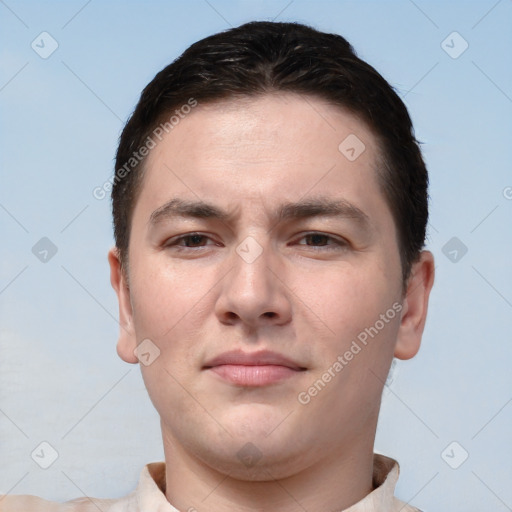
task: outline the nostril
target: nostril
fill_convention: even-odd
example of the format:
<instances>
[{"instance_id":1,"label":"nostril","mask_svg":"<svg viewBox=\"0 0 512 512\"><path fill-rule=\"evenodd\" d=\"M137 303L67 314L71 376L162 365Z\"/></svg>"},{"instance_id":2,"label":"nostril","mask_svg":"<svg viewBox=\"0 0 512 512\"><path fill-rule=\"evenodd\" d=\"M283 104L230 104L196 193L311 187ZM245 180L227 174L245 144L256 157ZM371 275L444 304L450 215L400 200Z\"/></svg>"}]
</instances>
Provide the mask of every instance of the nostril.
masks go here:
<instances>
[{"instance_id":1,"label":"nostril","mask_svg":"<svg viewBox=\"0 0 512 512\"><path fill-rule=\"evenodd\" d=\"M264 312L264 316L266 316L268 318L272 318L276 316L276 313L274 312L266 312L265 314Z\"/></svg>"}]
</instances>

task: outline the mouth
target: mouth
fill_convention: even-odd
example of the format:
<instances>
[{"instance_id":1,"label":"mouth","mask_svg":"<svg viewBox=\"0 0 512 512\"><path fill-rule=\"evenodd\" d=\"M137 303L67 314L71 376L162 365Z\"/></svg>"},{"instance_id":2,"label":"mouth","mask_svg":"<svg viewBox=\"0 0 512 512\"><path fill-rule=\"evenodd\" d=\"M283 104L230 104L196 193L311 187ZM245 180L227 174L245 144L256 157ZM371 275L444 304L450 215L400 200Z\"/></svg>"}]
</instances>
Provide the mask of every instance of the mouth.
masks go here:
<instances>
[{"instance_id":1,"label":"mouth","mask_svg":"<svg viewBox=\"0 0 512 512\"><path fill-rule=\"evenodd\" d=\"M248 353L240 351L231 351L223 354L207 362L203 369L213 374L217 377L233 385L244 387L261 387L278 383L297 376L307 369L286 357L276 353L267 351L262 351L254 353Z\"/></svg>"}]
</instances>

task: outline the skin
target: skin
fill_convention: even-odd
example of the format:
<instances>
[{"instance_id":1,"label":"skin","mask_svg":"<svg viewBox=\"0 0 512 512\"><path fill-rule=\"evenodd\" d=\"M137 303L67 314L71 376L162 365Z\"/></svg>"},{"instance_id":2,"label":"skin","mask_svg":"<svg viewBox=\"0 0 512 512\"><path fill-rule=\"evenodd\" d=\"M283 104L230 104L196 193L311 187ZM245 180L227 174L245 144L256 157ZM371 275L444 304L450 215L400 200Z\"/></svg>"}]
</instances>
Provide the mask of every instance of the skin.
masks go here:
<instances>
[{"instance_id":1,"label":"skin","mask_svg":"<svg viewBox=\"0 0 512 512\"><path fill-rule=\"evenodd\" d=\"M167 469L166 498L179 510L252 511L270 510L322 512L347 508L372 491L373 447L382 391L393 356L406 360L419 350L434 273L433 256L425 250L413 268L404 295L395 223L377 180L375 165L378 153L377 141L366 125L349 113L315 98L282 93L197 107L150 152L142 189L134 210L130 238L128 274L123 271L115 248L110 251L111 281L118 296L121 330L117 349L122 360L139 363L133 352L141 341L148 338L160 349L160 357L140 369L152 401L160 415ZM305 369L287 379L261 387L236 386L203 369L208 360L234 348L249 352L268 349L289 357ZM403 307L355 357L305 406L298 401L298 394L309 389L348 350L358 334L374 324L395 303ZM323 215L279 220L276 216L281 204L320 199L346 202L364 212L366 223L349 216ZM150 215L174 198L210 203L230 215L224 219L164 216L153 226ZM352 163L337 148L350 133L365 143L365 151ZM245 261L235 249L248 237L255 239L263 251L252 263ZM251 464L237 454L248 442L260 458ZM197 232L205 236L175 241L177 237Z\"/></svg>"}]
</instances>

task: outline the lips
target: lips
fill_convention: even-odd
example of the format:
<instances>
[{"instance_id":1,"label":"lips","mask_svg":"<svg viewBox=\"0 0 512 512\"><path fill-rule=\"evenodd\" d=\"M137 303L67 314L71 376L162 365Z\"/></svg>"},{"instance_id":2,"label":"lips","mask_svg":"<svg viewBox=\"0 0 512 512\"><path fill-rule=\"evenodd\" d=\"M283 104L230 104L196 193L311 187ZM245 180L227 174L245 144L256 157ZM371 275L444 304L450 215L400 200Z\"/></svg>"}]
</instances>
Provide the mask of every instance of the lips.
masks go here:
<instances>
[{"instance_id":1,"label":"lips","mask_svg":"<svg viewBox=\"0 0 512 512\"><path fill-rule=\"evenodd\" d=\"M296 362L280 354L269 351L262 351L251 353L240 351L231 351L220 355L210 360L204 365L203 369L208 371L225 381L238 386L253 387L258 387L273 384L298 375L306 369Z\"/></svg>"},{"instance_id":2,"label":"lips","mask_svg":"<svg viewBox=\"0 0 512 512\"><path fill-rule=\"evenodd\" d=\"M269 351L262 351L251 353L240 351L231 351L222 354L210 360L205 364L204 368L208 369L209 368L222 365L240 365L251 366L276 365L290 368L298 371L304 369L299 364L288 358L277 353Z\"/></svg>"}]
</instances>

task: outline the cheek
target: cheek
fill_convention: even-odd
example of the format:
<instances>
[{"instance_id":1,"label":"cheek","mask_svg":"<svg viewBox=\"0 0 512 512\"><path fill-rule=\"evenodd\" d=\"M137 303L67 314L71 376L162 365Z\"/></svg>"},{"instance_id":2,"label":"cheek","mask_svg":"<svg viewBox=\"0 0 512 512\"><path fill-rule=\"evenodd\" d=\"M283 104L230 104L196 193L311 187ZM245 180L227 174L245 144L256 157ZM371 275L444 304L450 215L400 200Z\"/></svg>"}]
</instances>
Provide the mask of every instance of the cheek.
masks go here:
<instances>
[{"instance_id":1,"label":"cheek","mask_svg":"<svg viewBox=\"0 0 512 512\"><path fill-rule=\"evenodd\" d=\"M399 293L394 292L390 276L379 269L379 265L375 261L364 268L346 267L322 277L318 275L306 282L304 290L308 290L309 296L304 299L304 303L315 300L315 310L329 330L328 335L313 348L316 363L313 373L312 384L317 378L330 380L329 370L335 375L328 389L314 407L324 406L338 412L362 405L371 413L373 405L381 392L392 357L401 315L395 310L400 308Z\"/></svg>"},{"instance_id":2,"label":"cheek","mask_svg":"<svg viewBox=\"0 0 512 512\"><path fill-rule=\"evenodd\" d=\"M172 267L161 257L146 257L145 261L139 260L136 274L132 280L133 317L138 341L148 338L159 348L159 356L149 366L141 365L141 372L149 395L156 409L163 415L186 414L191 406L190 397L183 388L183 383L189 382L191 374L195 372L200 340L200 327L204 320L202 313L205 309L205 303L208 299L207 291L211 286L205 287L208 280L204 273L184 272ZM191 388L187 383L186 388Z\"/></svg>"},{"instance_id":3,"label":"cheek","mask_svg":"<svg viewBox=\"0 0 512 512\"><path fill-rule=\"evenodd\" d=\"M310 413L322 415L327 409L331 411L334 425L342 422L347 410L361 410L361 423L354 426L354 431L365 423L367 416L377 413L375 408L382 390L393 355L393 351L400 322L400 309L399 294L394 292L390 284L390 278L375 265L372 269L353 271L346 269L337 273L330 273L328 277L319 280L319 276L307 283L304 289L309 289L310 296L303 302L313 301L315 294L313 281L317 283L316 292L316 310L329 330L329 335L315 346L315 365L310 383L312 387L302 390L308 393L310 389L316 396L311 401ZM323 390L316 395L316 388L323 389L323 383L328 383Z\"/></svg>"},{"instance_id":4,"label":"cheek","mask_svg":"<svg viewBox=\"0 0 512 512\"><path fill-rule=\"evenodd\" d=\"M209 273L203 268L196 272L189 267L185 269L170 265L162 253L137 263L138 274L134 276L132 290L134 322L139 335L164 339L183 337L179 334L185 328L189 331L194 330L194 324L200 321L201 317L209 298L209 292L215 281L209 278Z\"/></svg>"},{"instance_id":5,"label":"cheek","mask_svg":"<svg viewBox=\"0 0 512 512\"><path fill-rule=\"evenodd\" d=\"M396 286L392 286L389 275L376 263L370 263L363 268L347 265L334 270L330 268L320 273L308 274L300 279L299 297L328 327L334 339L343 340L354 337L364 329L371 326L389 309L399 296L395 291Z\"/></svg>"}]
</instances>

